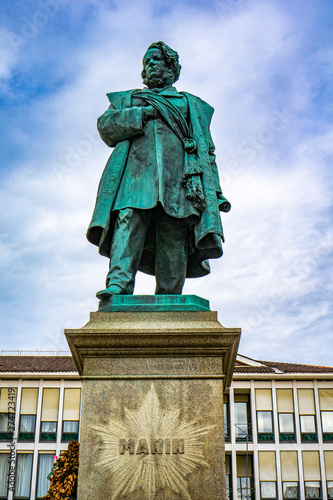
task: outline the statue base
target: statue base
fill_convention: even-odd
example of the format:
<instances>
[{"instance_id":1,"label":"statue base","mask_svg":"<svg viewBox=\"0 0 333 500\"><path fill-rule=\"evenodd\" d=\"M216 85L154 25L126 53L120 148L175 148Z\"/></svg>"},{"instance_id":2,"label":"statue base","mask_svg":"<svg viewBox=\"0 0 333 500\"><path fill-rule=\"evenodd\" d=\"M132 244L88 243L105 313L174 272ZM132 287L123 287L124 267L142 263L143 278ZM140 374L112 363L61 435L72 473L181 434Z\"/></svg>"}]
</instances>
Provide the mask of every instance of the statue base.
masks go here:
<instances>
[{"instance_id":1,"label":"statue base","mask_svg":"<svg viewBox=\"0 0 333 500\"><path fill-rule=\"evenodd\" d=\"M112 312L127 311L131 312L136 311L156 311L210 311L209 301L196 295L113 295L109 299L100 301L98 310L103 311Z\"/></svg>"},{"instance_id":2,"label":"statue base","mask_svg":"<svg viewBox=\"0 0 333 500\"><path fill-rule=\"evenodd\" d=\"M78 500L102 499L107 500L219 500L226 497L225 490L224 433L223 424L223 392L230 386L241 330L224 328L217 320L217 313L208 310L190 310L185 307L206 307L209 302L194 296L150 296L144 300L138 296L118 296L109 307L126 307L123 309L91 313L90 320L83 328L66 330L65 334L83 382L83 391L81 412L80 455ZM156 302L157 309L141 309ZM124 305L119 297L126 297Z\"/></svg>"}]
</instances>

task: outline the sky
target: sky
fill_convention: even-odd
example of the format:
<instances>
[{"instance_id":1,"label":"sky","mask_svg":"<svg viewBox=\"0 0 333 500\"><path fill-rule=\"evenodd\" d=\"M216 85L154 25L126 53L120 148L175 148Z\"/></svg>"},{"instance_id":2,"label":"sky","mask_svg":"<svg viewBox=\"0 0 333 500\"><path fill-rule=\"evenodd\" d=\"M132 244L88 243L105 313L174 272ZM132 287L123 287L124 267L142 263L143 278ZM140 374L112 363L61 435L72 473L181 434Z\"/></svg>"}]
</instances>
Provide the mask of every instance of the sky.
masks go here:
<instances>
[{"instance_id":1,"label":"sky","mask_svg":"<svg viewBox=\"0 0 333 500\"><path fill-rule=\"evenodd\" d=\"M333 128L332 124L333 4L328 0L76 0L0 1L0 102L1 106L0 217L0 350L69 350L62 331L83 326L99 305L95 293L103 287L109 263L84 237L93 211L99 179L111 150L99 139L95 121L107 108L107 92L141 87L142 56L150 43L161 39L179 52L182 71L176 87L199 96L215 108L211 128L215 146L222 188L233 207L222 219L226 238L223 258L211 262L212 273L206 277L187 280L183 292L207 298L224 326L242 328L240 354L256 359L333 366L332 309L332 190ZM138 273L134 294L153 294L154 278Z\"/></svg>"}]
</instances>

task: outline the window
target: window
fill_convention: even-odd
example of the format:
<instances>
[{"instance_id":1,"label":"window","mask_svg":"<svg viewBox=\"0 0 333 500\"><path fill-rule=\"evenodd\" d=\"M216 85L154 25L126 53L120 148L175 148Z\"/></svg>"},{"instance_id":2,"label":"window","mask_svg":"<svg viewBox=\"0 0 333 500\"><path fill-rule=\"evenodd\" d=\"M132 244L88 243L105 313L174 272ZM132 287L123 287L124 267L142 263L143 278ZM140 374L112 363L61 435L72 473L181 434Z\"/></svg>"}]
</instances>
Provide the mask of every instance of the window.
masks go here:
<instances>
[{"instance_id":1,"label":"window","mask_svg":"<svg viewBox=\"0 0 333 500\"><path fill-rule=\"evenodd\" d=\"M293 393L292 389L276 389L277 405L278 414L279 432L279 437L280 441L295 441L296 439L295 429L294 422L294 414Z\"/></svg>"},{"instance_id":2,"label":"window","mask_svg":"<svg viewBox=\"0 0 333 500\"><path fill-rule=\"evenodd\" d=\"M16 461L16 475L15 490L14 499L30 499L31 481L32 470L33 454L31 453L18 453Z\"/></svg>"},{"instance_id":3,"label":"window","mask_svg":"<svg viewBox=\"0 0 333 500\"><path fill-rule=\"evenodd\" d=\"M294 417L292 413L279 413L278 417L279 421L279 432L282 434L290 433L293 434L295 433L294 426Z\"/></svg>"},{"instance_id":4,"label":"window","mask_svg":"<svg viewBox=\"0 0 333 500\"><path fill-rule=\"evenodd\" d=\"M79 425L80 405L81 389L77 388L66 388L64 392L64 403L63 420L62 437L62 441L70 441L74 439L78 440Z\"/></svg>"},{"instance_id":5,"label":"window","mask_svg":"<svg viewBox=\"0 0 333 500\"><path fill-rule=\"evenodd\" d=\"M237 473L237 500L252 500L254 497L254 493L252 477L252 455L236 455Z\"/></svg>"},{"instance_id":6,"label":"window","mask_svg":"<svg viewBox=\"0 0 333 500\"><path fill-rule=\"evenodd\" d=\"M253 497L253 492L251 486L251 479L246 477L237 477L237 500L251 500Z\"/></svg>"},{"instance_id":7,"label":"window","mask_svg":"<svg viewBox=\"0 0 333 500\"><path fill-rule=\"evenodd\" d=\"M230 442L231 438L230 431L229 410L229 405L228 396L226 395L224 395L223 411L224 425L224 437L226 442Z\"/></svg>"},{"instance_id":8,"label":"window","mask_svg":"<svg viewBox=\"0 0 333 500\"><path fill-rule=\"evenodd\" d=\"M305 498L308 499L312 499L314 498L321 499L321 485L320 481L305 481Z\"/></svg>"},{"instance_id":9,"label":"window","mask_svg":"<svg viewBox=\"0 0 333 500\"><path fill-rule=\"evenodd\" d=\"M282 482L283 494L283 499L299 499L299 483L295 481L294 482L290 481L289 482L285 481L287 482Z\"/></svg>"},{"instance_id":10,"label":"window","mask_svg":"<svg viewBox=\"0 0 333 500\"><path fill-rule=\"evenodd\" d=\"M328 499L333 499L333 481L327 481L327 495Z\"/></svg>"},{"instance_id":11,"label":"window","mask_svg":"<svg viewBox=\"0 0 333 500\"><path fill-rule=\"evenodd\" d=\"M232 498L230 490L230 475L226 474L226 496L227 500L230 500Z\"/></svg>"},{"instance_id":12,"label":"window","mask_svg":"<svg viewBox=\"0 0 333 500\"><path fill-rule=\"evenodd\" d=\"M333 434L333 411L321 411L322 427L323 433L328 433Z\"/></svg>"},{"instance_id":13,"label":"window","mask_svg":"<svg viewBox=\"0 0 333 500\"><path fill-rule=\"evenodd\" d=\"M235 422L236 430L235 428L236 438L246 438L248 429L248 421L247 417L248 413L247 408L247 403L245 402L235 402Z\"/></svg>"},{"instance_id":14,"label":"window","mask_svg":"<svg viewBox=\"0 0 333 500\"><path fill-rule=\"evenodd\" d=\"M333 451L326 451L325 449L324 454L325 467L327 486L327 496L329 499L333 498Z\"/></svg>"},{"instance_id":15,"label":"window","mask_svg":"<svg viewBox=\"0 0 333 500\"><path fill-rule=\"evenodd\" d=\"M255 389L256 399L257 421L258 441L274 441L273 427L272 410L272 395L270 389Z\"/></svg>"},{"instance_id":16,"label":"window","mask_svg":"<svg viewBox=\"0 0 333 500\"><path fill-rule=\"evenodd\" d=\"M302 451L303 465L304 482L305 492L305 499L321 498L321 480L319 458L319 451Z\"/></svg>"},{"instance_id":17,"label":"window","mask_svg":"<svg viewBox=\"0 0 333 500\"><path fill-rule=\"evenodd\" d=\"M258 433L273 433L272 412L270 411L257 411L257 423Z\"/></svg>"},{"instance_id":18,"label":"window","mask_svg":"<svg viewBox=\"0 0 333 500\"><path fill-rule=\"evenodd\" d=\"M300 415L300 421L301 433L315 433L316 429L315 422L315 416L313 415Z\"/></svg>"},{"instance_id":19,"label":"window","mask_svg":"<svg viewBox=\"0 0 333 500\"><path fill-rule=\"evenodd\" d=\"M37 408L38 388L22 388L21 411L20 417L19 436L19 440L34 441L35 437L35 429Z\"/></svg>"},{"instance_id":20,"label":"window","mask_svg":"<svg viewBox=\"0 0 333 500\"><path fill-rule=\"evenodd\" d=\"M46 495L50 486L50 482L47 477L51 471L53 466L54 461L53 459L54 453L50 454L51 453L44 454L40 453L38 459L37 489L36 496L38 499Z\"/></svg>"},{"instance_id":21,"label":"window","mask_svg":"<svg viewBox=\"0 0 333 500\"><path fill-rule=\"evenodd\" d=\"M20 433L33 433L35 432L35 428L36 416L34 415L21 415L20 420L20 430L19 428Z\"/></svg>"},{"instance_id":22,"label":"window","mask_svg":"<svg viewBox=\"0 0 333 500\"><path fill-rule=\"evenodd\" d=\"M276 482L274 481L261 481L260 484L260 489L261 499L277 499Z\"/></svg>"},{"instance_id":23,"label":"window","mask_svg":"<svg viewBox=\"0 0 333 500\"><path fill-rule=\"evenodd\" d=\"M0 498L3 499L7 499L8 489L8 480L9 468L9 464L8 460L10 456L9 453L0 453Z\"/></svg>"},{"instance_id":24,"label":"window","mask_svg":"<svg viewBox=\"0 0 333 500\"><path fill-rule=\"evenodd\" d=\"M59 399L59 388L45 388L43 391L42 414L41 415L41 426L40 441L56 441Z\"/></svg>"},{"instance_id":25,"label":"window","mask_svg":"<svg viewBox=\"0 0 333 500\"><path fill-rule=\"evenodd\" d=\"M8 413L0 413L0 432L3 433L7 433L8 431Z\"/></svg>"},{"instance_id":26,"label":"window","mask_svg":"<svg viewBox=\"0 0 333 500\"><path fill-rule=\"evenodd\" d=\"M53 422L44 421L46 422L41 422L41 434L50 433L55 433L56 435L57 429L57 422Z\"/></svg>"},{"instance_id":27,"label":"window","mask_svg":"<svg viewBox=\"0 0 333 500\"><path fill-rule=\"evenodd\" d=\"M16 388L1 388L0 393L0 440L8 440L12 439L13 434L15 426L15 418L16 396Z\"/></svg>"},{"instance_id":28,"label":"window","mask_svg":"<svg viewBox=\"0 0 333 500\"><path fill-rule=\"evenodd\" d=\"M236 441L243 441L252 440L251 432L251 428L249 416L249 396L245 395L235 394L234 397L235 426Z\"/></svg>"},{"instance_id":29,"label":"window","mask_svg":"<svg viewBox=\"0 0 333 500\"><path fill-rule=\"evenodd\" d=\"M231 470L230 459L231 459L230 455L226 455L225 457L226 469L226 490L227 500L231 500L232 498L232 487Z\"/></svg>"},{"instance_id":30,"label":"window","mask_svg":"<svg viewBox=\"0 0 333 500\"><path fill-rule=\"evenodd\" d=\"M283 498L286 499L290 498L299 499L299 479L298 466L297 451L280 451L281 467L282 486L283 494Z\"/></svg>"},{"instance_id":31,"label":"window","mask_svg":"<svg viewBox=\"0 0 333 500\"><path fill-rule=\"evenodd\" d=\"M315 413L314 394L312 389L298 389L298 403L299 407L300 423L301 437L302 441L317 441L317 437L315 419Z\"/></svg>"},{"instance_id":32,"label":"window","mask_svg":"<svg viewBox=\"0 0 333 500\"><path fill-rule=\"evenodd\" d=\"M259 464L259 468L260 490L261 499L277 499L276 470L276 459L274 451L259 451L258 454Z\"/></svg>"},{"instance_id":33,"label":"window","mask_svg":"<svg viewBox=\"0 0 333 500\"><path fill-rule=\"evenodd\" d=\"M323 437L323 441L333 441L333 389L319 389L319 400L321 413L321 417Z\"/></svg>"},{"instance_id":34,"label":"window","mask_svg":"<svg viewBox=\"0 0 333 500\"><path fill-rule=\"evenodd\" d=\"M63 424L63 433L78 433L79 423L78 421L64 421Z\"/></svg>"}]
</instances>

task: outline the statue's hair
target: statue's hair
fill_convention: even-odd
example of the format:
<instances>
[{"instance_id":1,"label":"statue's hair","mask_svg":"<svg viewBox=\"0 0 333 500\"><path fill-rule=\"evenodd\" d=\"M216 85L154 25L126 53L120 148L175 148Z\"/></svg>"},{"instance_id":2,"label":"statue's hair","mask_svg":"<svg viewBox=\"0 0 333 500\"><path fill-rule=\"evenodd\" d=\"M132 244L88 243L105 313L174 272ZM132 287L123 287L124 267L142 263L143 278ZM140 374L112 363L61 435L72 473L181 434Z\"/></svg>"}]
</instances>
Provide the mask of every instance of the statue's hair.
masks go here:
<instances>
[{"instance_id":1,"label":"statue's hair","mask_svg":"<svg viewBox=\"0 0 333 500\"><path fill-rule=\"evenodd\" d=\"M173 84L178 80L180 74L181 66L179 63L179 57L178 53L162 41L158 41L149 45L149 46L146 52L150 49L156 48L161 50L167 65L168 66L173 77ZM142 78L144 83L146 83L146 74L144 68L141 73Z\"/></svg>"}]
</instances>

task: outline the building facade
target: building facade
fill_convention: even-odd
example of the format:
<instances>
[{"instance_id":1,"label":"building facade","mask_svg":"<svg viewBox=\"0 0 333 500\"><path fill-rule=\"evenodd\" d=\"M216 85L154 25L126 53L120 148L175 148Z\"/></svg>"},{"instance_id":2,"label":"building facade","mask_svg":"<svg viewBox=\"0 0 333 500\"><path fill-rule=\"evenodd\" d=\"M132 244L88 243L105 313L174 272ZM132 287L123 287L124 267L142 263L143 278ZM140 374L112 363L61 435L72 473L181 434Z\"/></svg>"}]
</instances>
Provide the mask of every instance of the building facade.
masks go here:
<instances>
[{"instance_id":1,"label":"building facade","mask_svg":"<svg viewBox=\"0 0 333 500\"><path fill-rule=\"evenodd\" d=\"M260 362L238 355L231 388L224 401L225 431L229 498L240 499L285 499L289 498L304 499L319 498L325 500L333 496L333 369L329 367L321 367L284 363Z\"/></svg>"},{"instance_id":2,"label":"building facade","mask_svg":"<svg viewBox=\"0 0 333 500\"><path fill-rule=\"evenodd\" d=\"M333 497L333 368L274 362L258 361L242 356L238 356L231 387L223 402L225 426L227 487L227 499L239 500L284 499L291 498L305 500L315 498L325 500ZM0 360L0 499L38 499L47 493L49 483L47 477L52 467L54 455L59 456L72 439L79 439L80 421L81 382L71 356L35 355L1 355Z\"/></svg>"}]
</instances>

